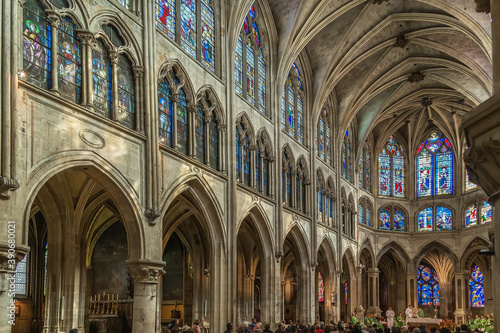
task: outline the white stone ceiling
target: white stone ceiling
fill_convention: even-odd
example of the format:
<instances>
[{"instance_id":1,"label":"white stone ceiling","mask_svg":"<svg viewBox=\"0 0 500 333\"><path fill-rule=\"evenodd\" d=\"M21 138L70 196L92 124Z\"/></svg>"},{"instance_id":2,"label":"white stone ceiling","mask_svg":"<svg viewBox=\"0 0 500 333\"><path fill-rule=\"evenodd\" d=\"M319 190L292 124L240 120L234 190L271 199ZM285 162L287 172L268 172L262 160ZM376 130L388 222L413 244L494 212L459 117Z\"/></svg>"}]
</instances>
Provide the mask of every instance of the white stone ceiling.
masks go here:
<instances>
[{"instance_id":1,"label":"white stone ceiling","mask_svg":"<svg viewBox=\"0 0 500 333\"><path fill-rule=\"evenodd\" d=\"M326 99L333 100L341 134L350 123L357 124L358 143L363 142L371 132L375 141L385 139L389 133L397 131L412 146L417 144L415 138L433 124L437 125L460 147L463 140L458 130L461 116L489 97L492 89L491 38L490 15L476 12L473 0L261 0L257 3L264 9L270 9L278 41L271 41L272 45L277 45L278 63L278 82L284 82L292 63L300 56L305 68L311 71L305 75L312 81L307 84L312 91L310 103L314 111L312 119L317 119L318 114ZM410 74L417 71L423 74L423 80L409 81ZM395 46L398 36L408 43L402 47ZM421 105L424 98L429 98L433 103L429 106Z\"/></svg>"}]
</instances>

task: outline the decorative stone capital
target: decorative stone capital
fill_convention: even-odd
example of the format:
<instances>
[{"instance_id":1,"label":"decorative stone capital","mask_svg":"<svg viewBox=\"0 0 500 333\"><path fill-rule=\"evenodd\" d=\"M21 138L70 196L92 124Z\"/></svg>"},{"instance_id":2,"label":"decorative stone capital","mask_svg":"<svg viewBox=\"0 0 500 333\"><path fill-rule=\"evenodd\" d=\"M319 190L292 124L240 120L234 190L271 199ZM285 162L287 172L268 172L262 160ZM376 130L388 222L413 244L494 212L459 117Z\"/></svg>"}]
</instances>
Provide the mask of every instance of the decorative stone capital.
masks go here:
<instances>
[{"instance_id":1,"label":"decorative stone capital","mask_svg":"<svg viewBox=\"0 0 500 333\"><path fill-rule=\"evenodd\" d=\"M82 43L82 44L91 46L95 44L96 42L95 36L90 32L85 30L76 30L77 34L77 35L80 39Z\"/></svg>"},{"instance_id":2,"label":"decorative stone capital","mask_svg":"<svg viewBox=\"0 0 500 333\"><path fill-rule=\"evenodd\" d=\"M142 79L144 74L144 68L141 66L133 65L135 66L132 66L135 80L136 79Z\"/></svg>"},{"instance_id":3,"label":"decorative stone capital","mask_svg":"<svg viewBox=\"0 0 500 333\"><path fill-rule=\"evenodd\" d=\"M189 113L196 113L198 109L198 105L194 104L191 104L187 106L187 109Z\"/></svg>"},{"instance_id":4,"label":"decorative stone capital","mask_svg":"<svg viewBox=\"0 0 500 333\"><path fill-rule=\"evenodd\" d=\"M0 177L0 199L3 200L7 200L11 198L10 194L9 196L9 191L12 191L17 189L21 186L20 185L18 181L14 179L6 177Z\"/></svg>"},{"instance_id":5,"label":"decorative stone capital","mask_svg":"<svg viewBox=\"0 0 500 333\"><path fill-rule=\"evenodd\" d=\"M276 253L275 251L275 257L277 262L279 262L284 255L285 254L281 251L277 251Z\"/></svg>"},{"instance_id":6,"label":"decorative stone capital","mask_svg":"<svg viewBox=\"0 0 500 333\"><path fill-rule=\"evenodd\" d=\"M158 280L159 276L160 276L166 273L163 269L165 266L165 262L161 261L156 261L141 259L137 260L127 260L126 262L129 268L130 274L132 277L134 282L147 283L156 284Z\"/></svg>"},{"instance_id":7,"label":"decorative stone capital","mask_svg":"<svg viewBox=\"0 0 500 333\"><path fill-rule=\"evenodd\" d=\"M226 129L226 125L222 124L221 124L217 126L217 129L220 131L225 131Z\"/></svg>"},{"instance_id":8,"label":"decorative stone capital","mask_svg":"<svg viewBox=\"0 0 500 333\"><path fill-rule=\"evenodd\" d=\"M110 61L112 64L117 65L119 60L120 54L117 52L112 50L112 51L109 52L110 60Z\"/></svg>"},{"instance_id":9,"label":"decorative stone capital","mask_svg":"<svg viewBox=\"0 0 500 333\"><path fill-rule=\"evenodd\" d=\"M417 83L423 80L424 80L425 77L426 76L419 71L415 71L417 72L412 72L408 79L409 82L412 83Z\"/></svg>"},{"instance_id":10,"label":"decorative stone capital","mask_svg":"<svg viewBox=\"0 0 500 333\"><path fill-rule=\"evenodd\" d=\"M145 215L149 220L149 224L152 226L156 225L156 221L155 220L160 216L160 212L157 211L153 209L146 209L145 214Z\"/></svg>"},{"instance_id":11,"label":"decorative stone capital","mask_svg":"<svg viewBox=\"0 0 500 333\"><path fill-rule=\"evenodd\" d=\"M47 17L50 23L52 29L57 29L60 27L61 23L61 18L57 13L53 12L48 12L48 13Z\"/></svg>"},{"instance_id":12,"label":"decorative stone capital","mask_svg":"<svg viewBox=\"0 0 500 333\"><path fill-rule=\"evenodd\" d=\"M180 93L176 92L178 93L173 93L171 97L172 102L178 103L180 98Z\"/></svg>"}]
</instances>

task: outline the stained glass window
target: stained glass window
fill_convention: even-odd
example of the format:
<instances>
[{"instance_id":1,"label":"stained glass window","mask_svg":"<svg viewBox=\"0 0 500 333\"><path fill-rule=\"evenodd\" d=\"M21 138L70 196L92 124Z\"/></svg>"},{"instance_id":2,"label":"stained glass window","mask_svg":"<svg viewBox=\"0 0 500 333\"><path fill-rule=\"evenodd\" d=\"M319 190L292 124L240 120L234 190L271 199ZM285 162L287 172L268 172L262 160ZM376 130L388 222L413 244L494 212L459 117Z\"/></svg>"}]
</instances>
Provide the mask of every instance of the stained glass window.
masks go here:
<instances>
[{"instance_id":1,"label":"stained glass window","mask_svg":"<svg viewBox=\"0 0 500 333\"><path fill-rule=\"evenodd\" d=\"M180 89L179 98L177 105L177 140L178 150L184 154L188 155L188 125L187 108L187 104L186 95L183 89Z\"/></svg>"},{"instance_id":2,"label":"stained glass window","mask_svg":"<svg viewBox=\"0 0 500 333\"><path fill-rule=\"evenodd\" d=\"M282 91L281 108L281 129L284 131L286 128L286 104L285 100L286 96L286 88L284 87Z\"/></svg>"},{"instance_id":3,"label":"stained glass window","mask_svg":"<svg viewBox=\"0 0 500 333\"><path fill-rule=\"evenodd\" d=\"M262 40L259 31L257 20L257 13L253 4L244 20L236 49L235 60L236 92L244 97L247 101L253 105L262 113L266 114L266 62L262 45ZM243 77L246 81L246 87L243 89Z\"/></svg>"},{"instance_id":4,"label":"stained glass window","mask_svg":"<svg viewBox=\"0 0 500 333\"><path fill-rule=\"evenodd\" d=\"M96 112L101 115L108 118L112 118L112 67L110 62L109 53L104 43L98 39L96 43L96 48L92 48L93 57L92 61L93 67L93 88L94 100L93 104Z\"/></svg>"},{"instance_id":5,"label":"stained glass window","mask_svg":"<svg viewBox=\"0 0 500 333\"><path fill-rule=\"evenodd\" d=\"M438 206L436 209L436 230L452 230L452 213L450 209L443 207Z\"/></svg>"},{"instance_id":6,"label":"stained glass window","mask_svg":"<svg viewBox=\"0 0 500 333\"><path fill-rule=\"evenodd\" d=\"M378 157L379 167L379 194L385 196L405 197L405 164L402 147L398 144L396 139L394 136L390 136L385 146L382 150Z\"/></svg>"},{"instance_id":7,"label":"stained glass window","mask_svg":"<svg viewBox=\"0 0 500 333\"><path fill-rule=\"evenodd\" d=\"M440 296L439 279L437 273L432 269L423 265L419 265L417 272L417 289L418 305L425 306L440 305Z\"/></svg>"},{"instance_id":8,"label":"stained glass window","mask_svg":"<svg viewBox=\"0 0 500 333\"><path fill-rule=\"evenodd\" d=\"M348 282L346 278L344 285L345 299L345 303L347 306L348 302Z\"/></svg>"},{"instance_id":9,"label":"stained glass window","mask_svg":"<svg viewBox=\"0 0 500 333\"><path fill-rule=\"evenodd\" d=\"M173 110L173 106L171 98L171 93L167 79L163 79L158 86L158 107L159 119L160 127L159 125L160 142L169 146L172 146L172 139L173 125L172 120Z\"/></svg>"},{"instance_id":10,"label":"stained glass window","mask_svg":"<svg viewBox=\"0 0 500 333\"><path fill-rule=\"evenodd\" d=\"M80 40L77 36L76 31L78 28L70 18L68 17L62 19L60 27L58 29L58 41L57 45L58 63L58 84L60 93L63 97L76 103L79 103L81 99L81 94L82 74L81 67L82 63L81 54Z\"/></svg>"},{"instance_id":11,"label":"stained glass window","mask_svg":"<svg viewBox=\"0 0 500 333\"><path fill-rule=\"evenodd\" d=\"M331 130L328 116L326 108L323 108L322 112L320 116L316 130L316 153L319 158L329 164L330 164L331 160L331 150L330 146L331 136Z\"/></svg>"},{"instance_id":12,"label":"stained glass window","mask_svg":"<svg viewBox=\"0 0 500 333\"><path fill-rule=\"evenodd\" d=\"M379 215L379 229L384 230L390 230L390 222L391 216L389 208L382 208Z\"/></svg>"},{"instance_id":13,"label":"stained glass window","mask_svg":"<svg viewBox=\"0 0 500 333\"><path fill-rule=\"evenodd\" d=\"M243 91L242 84L243 76L243 72L242 67L243 57L242 53L243 47L242 37L240 36L239 36L236 48L235 59L235 72L236 92L242 95Z\"/></svg>"},{"instance_id":14,"label":"stained glass window","mask_svg":"<svg viewBox=\"0 0 500 333\"><path fill-rule=\"evenodd\" d=\"M325 301L325 287L323 277L321 273L319 271L318 273L318 301L321 303Z\"/></svg>"},{"instance_id":15,"label":"stained glass window","mask_svg":"<svg viewBox=\"0 0 500 333\"><path fill-rule=\"evenodd\" d=\"M469 282L469 303L470 307L484 307L485 296L484 293L484 277L482 271L477 265L471 268L471 276Z\"/></svg>"},{"instance_id":16,"label":"stained glass window","mask_svg":"<svg viewBox=\"0 0 500 333\"><path fill-rule=\"evenodd\" d=\"M465 190L468 191L473 190L478 188L478 185L474 183L470 180L469 173L468 169L464 168L465 170Z\"/></svg>"},{"instance_id":17,"label":"stained glass window","mask_svg":"<svg viewBox=\"0 0 500 333\"><path fill-rule=\"evenodd\" d=\"M69 6L68 1L66 0L51 0L50 2L60 9L64 8L68 8ZM121 1L129 1L127 0L118 0Z\"/></svg>"},{"instance_id":18,"label":"stained glass window","mask_svg":"<svg viewBox=\"0 0 500 333\"><path fill-rule=\"evenodd\" d=\"M129 0L117 0L118 2L119 3L126 8L129 9L130 3L129 5Z\"/></svg>"},{"instance_id":19,"label":"stained glass window","mask_svg":"<svg viewBox=\"0 0 500 333\"><path fill-rule=\"evenodd\" d=\"M286 180L286 196L288 205L292 206L292 191L291 186L292 182L291 177L291 169L289 165L287 169Z\"/></svg>"},{"instance_id":20,"label":"stained glass window","mask_svg":"<svg viewBox=\"0 0 500 333\"><path fill-rule=\"evenodd\" d=\"M14 279L14 293L18 295L26 295L27 291L26 287L27 281L27 269L28 255L27 255L17 264Z\"/></svg>"},{"instance_id":21,"label":"stained glass window","mask_svg":"<svg viewBox=\"0 0 500 333\"><path fill-rule=\"evenodd\" d=\"M358 222L360 223L364 223L363 217L364 219L363 212L363 205L360 203L358 207Z\"/></svg>"},{"instance_id":22,"label":"stained glass window","mask_svg":"<svg viewBox=\"0 0 500 333\"><path fill-rule=\"evenodd\" d=\"M317 186L318 190L317 191L317 196L318 210L320 217L322 214L323 210L323 206L321 180L320 176L318 174L317 181L318 185Z\"/></svg>"},{"instance_id":23,"label":"stained glass window","mask_svg":"<svg viewBox=\"0 0 500 333\"><path fill-rule=\"evenodd\" d=\"M349 130L347 130L343 141L342 156L342 176L347 180L350 182L352 177L351 154L351 137Z\"/></svg>"},{"instance_id":24,"label":"stained glass window","mask_svg":"<svg viewBox=\"0 0 500 333\"><path fill-rule=\"evenodd\" d=\"M242 149L241 142L242 138L240 138L239 130L240 129L236 128L236 164L237 180L241 183L243 179L242 174Z\"/></svg>"},{"instance_id":25,"label":"stained glass window","mask_svg":"<svg viewBox=\"0 0 500 333\"><path fill-rule=\"evenodd\" d=\"M481 223L487 223L492 221L492 207L485 199L482 200L481 215Z\"/></svg>"},{"instance_id":26,"label":"stained glass window","mask_svg":"<svg viewBox=\"0 0 500 333\"><path fill-rule=\"evenodd\" d=\"M202 64L211 71L214 72L215 70L215 19L214 10L212 7L212 0L201 0L201 56Z\"/></svg>"},{"instance_id":27,"label":"stained glass window","mask_svg":"<svg viewBox=\"0 0 500 333\"><path fill-rule=\"evenodd\" d=\"M421 143L417 151L417 196L420 197L453 193L453 154L450 141L438 132L432 132L425 141Z\"/></svg>"},{"instance_id":28,"label":"stained glass window","mask_svg":"<svg viewBox=\"0 0 500 333\"><path fill-rule=\"evenodd\" d=\"M117 118L120 122L120 123L129 128L134 129L135 127L135 107L134 84L134 77L131 63L126 56L120 54L117 71L118 73L118 113Z\"/></svg>"},{"instance_id":29,"label":"stained glass window","mask_svg":"<svg viewBox=\"0 0 500 333\"><path fill-rule=\"evenodd\" d=\"M255 75L254 71L255 67L255 58L254 51L251 44L247 44L246 47L246 86L247 100L254 105L255 99L254 95L255 91Z\"/></svg>"},{"instance_id":30,"label":"stained glass window","mask_svg":"<svg viewBox=\"0 0 500 333\"><path fill-rule=\"evenodd\" d=\"M366 213L365 215L366 225L369 226L371 225L371 210L369 205L366 205Z\"/></svg>"},{"instance_id":31,"label":"stained glass window","mask_svg":"<svg viewBox=\"0 0 500 333\"><path fill-rule=\"evenodd\" d=\"M245 185L250 186L250 154L249 139L247 134L244 139L243 150L243 181Z\"/></svg>"},{"instance_id":32,"label":"stained glass window","mask_svg":"<svg viewBox=\"0 0 500 333\"><path fill-rule=\"evenodd\" d=\"M317 148L319 151L319 157L322 159L326 158L325 157L325 153L324 140L325 140L324 135L325 137L324 128L325 126L323 118L320 118L319 123L318 143L318 147Z\"/></svg>"},{"instance_id":33,"label":"stained glass window","mask_svg":"<svg viewBox=\"0 0 500 333\"><path fill-rule=\"evenodd\" d=\"M206 159L205 155L206 149L205 145L206 131L205 116L203 107L202 103L198 103L198 107L196 112L195 121L195 156L196 160L204 164Z\"/></svg>"},{"instance_id":34,"label":"stained glass window","mask_svg":"<svg viewBox=\"0 0 500 333\"><path fill-rule=\"evenodd\" d=\"M263 192L265 195L269 195L269 158L266 156L264 156L263 159L263 178L262 176L263 182Z\"/></svg>"},{"instance_id":35,"label":"stained glass window","mask_svg":"<svg viewBox=\"0 0 500 333\"><path fill-rule=\"evenodd\" d=\"M282 129L292 137L296 139L299 143L303 143L304 137L304 113L303 88L299 72L295 62L289 72L288 78L282 96L282 109L284 103L286 106L286 111L281 113Z\"/></svg>"},{"instance_id":36,"label":"stained glass window","mask_svg":"<svg viewBox=\"0 0 500 333\"><path fill-rule=\"evenodd\" d=\"M175 25L176 15L175 4L175 0L156 0L156 25L169 37L175 40Z\"/></svg>"},{"instance_id":37,"label":"stained glass window","mask_svg":"<svg viewBox=\"0 0 500 333\"><path fill-rule=\"evenodd\" d=\"M396 208L394 210L394 230L397 231L404 231L405 229L405 219L404 215L402 211Z\"/></svg>"},{"instance_id":38,"label":"stained glass window","mask_svg":"<svg viewBox=\"0 0 500 333\"><path fill-rule=\"evenodd\" d=\"M218 168L218 159L219 161L218 150L219 136L218 125L216 120L213 116L209 125L209 164L212 168L217 170Z\"/></svg>"},{"instance_id":39,"label":"stained glass window","mask_svg":"<svg viewBox=\"0 0 500 333\"><path fill-rule=\"evenodd\" d=\"M265 76L266 70L266 66L263 55L261 50L258 55L258 88L259 86L258 93L258 108L261 113L265 114L266 110L265 103L266 105L266 80Z\"/></svg>"},{"instance_id":40,"label":"stained glass window","mask_svg":"<svg viewBox=\"0 0 500 333\"><path fill-rule=\"evenodd\" d=\"M468 206L468 207L466 211L466 227L470 227L478 225L477 208L477 202L475 202Z\"/></svg>"},{"instance_id":41,"label":"stained glass window","mask_svg":"<svg viewBox=\"0 0 500 333\"><path fill-rule=\"evenodd\" d=\"M51 88L51 77L50 73L52 69L51 58L51 48L52 44L51 35L51 29L43 6L40 1L30 0L23 5L23 61L24 80L43 89L47 89Z\"/></svg>"},{"instance_id":42,"label":"stained glass window","mask_svg":"<svg viewBox=\"0 0 500 333\"><path fill-rule=\"evenodd\" d=\"M418 215L418 231L432 231L433 229L433 209L431 206L420 211Z\"/></svg>"},{"instance_id":43,"label":"stained glass window","mask_svg":"<svg viewBox=\"0 0 500 333\"><path fill-rule=\"evenodd\" d=\"M361 152L359 161L358 165L359 179L359 187L365 189L369 191L371 183L370 184L371 178L371 167L370 165L371 161L370 148L368 143L365 144Z\"/></svg>"},{"instance_id":44,"label":"stained glass window","mask_svg":"<svg viewBox=\"0 0 500 333\"><path fill-rule=\"evenodd\" d=\"M331 133L330 124L327 122L325 125L326 130L325 145L325 152L326 162L329 164L331 161L331 145L330 147L331 139Z\"/></svg>"}]
</instances>

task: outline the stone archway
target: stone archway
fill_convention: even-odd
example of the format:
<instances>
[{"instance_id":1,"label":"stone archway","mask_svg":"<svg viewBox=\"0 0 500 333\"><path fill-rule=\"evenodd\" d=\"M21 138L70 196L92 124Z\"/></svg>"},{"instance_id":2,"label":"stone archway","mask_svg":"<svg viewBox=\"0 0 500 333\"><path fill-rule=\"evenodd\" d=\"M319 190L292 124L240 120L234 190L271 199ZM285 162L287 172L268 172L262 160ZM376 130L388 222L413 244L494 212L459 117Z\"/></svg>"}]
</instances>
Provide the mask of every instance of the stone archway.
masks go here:
<instances>
[{"instance_id":1,"label":"stone archway","mask_svg":"<svg viewBox=\"0 0 500 333\"><path fill-rule=\"evenodd\" d=\"M335 312L335 296L336 275L335 252L330 240L325 237L319 246L317 257L318 266L316 267L314 284L315 286L315 293L316 313L315 317L317 321L329 322L332 320L337 321L337 316ZM321 302L319 288L320 290L320 277L322 278L323 288L323 299Z\"/></svg>"}]
</instances>

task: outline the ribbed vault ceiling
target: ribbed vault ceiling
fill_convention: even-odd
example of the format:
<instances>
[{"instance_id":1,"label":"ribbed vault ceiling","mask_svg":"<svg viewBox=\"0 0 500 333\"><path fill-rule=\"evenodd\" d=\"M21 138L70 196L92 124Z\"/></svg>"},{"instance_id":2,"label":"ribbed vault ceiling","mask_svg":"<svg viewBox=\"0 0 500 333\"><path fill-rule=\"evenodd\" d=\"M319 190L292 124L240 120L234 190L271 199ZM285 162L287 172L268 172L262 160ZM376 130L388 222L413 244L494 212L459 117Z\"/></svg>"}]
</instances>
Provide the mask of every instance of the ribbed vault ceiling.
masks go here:
<instances>
[{"instance_id":1,"label":"ribbed vault ceiling","mask_svg":"<svg viewBox=\"0 0 500 333\"><path fill-rule=\"evenodd\" d=\"M474 0L263 0L271 8L277 36L278 70L278 82L284 82L292 64L299 56L310 76L311 102L314 112L312 119L316 120L325 100L332 100L341 134L350 123L356 123L359 144L372 132L375 142L386 139L388 134L398 132L412 146L416 137L434 124L441 128L455 144L461 142L459 129L461 116L489 97L492 89L491 41L490 14L475 12Z\"/></svg>"}]
</instances>

